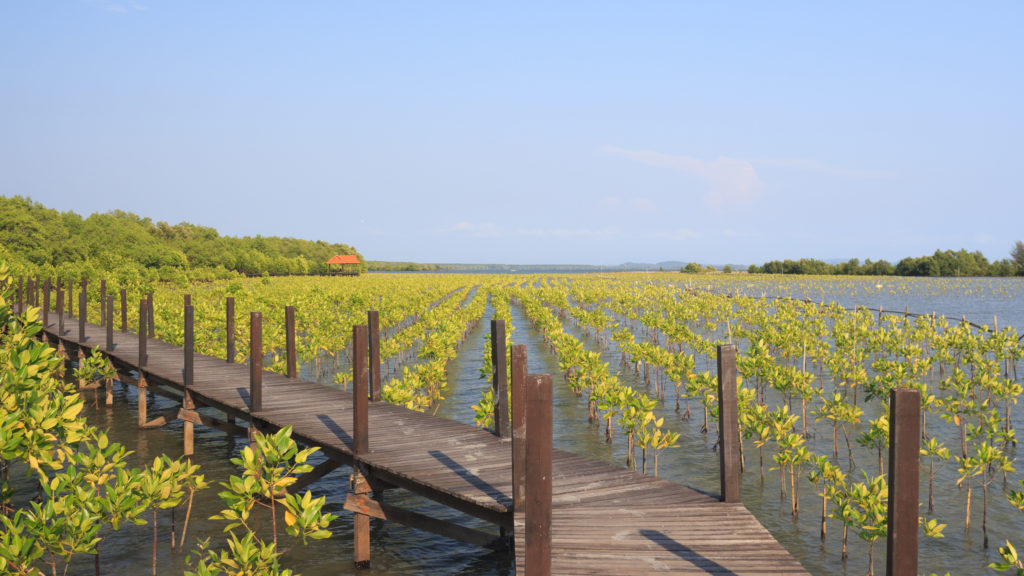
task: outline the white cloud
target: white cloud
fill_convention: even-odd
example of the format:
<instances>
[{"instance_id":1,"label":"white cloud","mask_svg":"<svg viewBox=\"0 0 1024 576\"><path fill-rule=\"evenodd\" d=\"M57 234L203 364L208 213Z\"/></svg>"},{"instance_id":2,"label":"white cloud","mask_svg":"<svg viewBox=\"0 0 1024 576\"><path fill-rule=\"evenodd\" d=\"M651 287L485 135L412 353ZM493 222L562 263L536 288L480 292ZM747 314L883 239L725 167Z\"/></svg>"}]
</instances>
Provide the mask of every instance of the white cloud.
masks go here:
<instances>
[{"instance_id":1,"label":"white cloud","mask_svg":"<svg viewBox=\"0 0 1024 576\"><path fill-rule=\"evenodd\" d=\"M712 162L692 157L670 155L652 151L633 151L610 146L603 149L607 152L649 165L663 167L693 175L706 181L709 187L705 200L714 208L719 209L729 206L746 206L751 204L760 196L763 186L753 165L747 160L722 156Z\"/></svg>"},{"instance_id":2,"label":"white cloud","mask_svg":"<svg viewBox=\"0 0 1024 576\"><path fill-rule=\"evenodd\" d=\"M849 169L825 165L813 159L805 158L750 158L749 162L760 165L785 168L804 172L817 173L843 177L868 178L882 178L888 175L883 172L865 170Z\"/></svg>"}]
</instances>

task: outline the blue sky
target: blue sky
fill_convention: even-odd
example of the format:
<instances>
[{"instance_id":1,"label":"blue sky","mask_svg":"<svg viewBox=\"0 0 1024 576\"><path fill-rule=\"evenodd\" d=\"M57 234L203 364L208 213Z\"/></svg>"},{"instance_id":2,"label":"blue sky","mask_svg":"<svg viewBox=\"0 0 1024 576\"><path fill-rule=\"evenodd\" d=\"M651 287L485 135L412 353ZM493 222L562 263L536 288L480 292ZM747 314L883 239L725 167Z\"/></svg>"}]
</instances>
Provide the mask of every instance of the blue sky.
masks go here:
<instances>
[{"instance_id":1,"label":"blue sky","mask_svg":"<svg viewBox=\"0 0 1024 576\"><path fill-rule=\"evenodd\" d=\"M890 259L964 247L998 260L1024 235L1021 177L1024 154L1024 4L1017 2L834 3L830 2L121 2L0 0L0 195L25 195L54 208L82 213L121 209L171 223L183 221L215 227L224 234L292 236L353 244L369 259L432 262L581 263L676 260L723 264L806 257Z\"/></svg>"}]
</instances>

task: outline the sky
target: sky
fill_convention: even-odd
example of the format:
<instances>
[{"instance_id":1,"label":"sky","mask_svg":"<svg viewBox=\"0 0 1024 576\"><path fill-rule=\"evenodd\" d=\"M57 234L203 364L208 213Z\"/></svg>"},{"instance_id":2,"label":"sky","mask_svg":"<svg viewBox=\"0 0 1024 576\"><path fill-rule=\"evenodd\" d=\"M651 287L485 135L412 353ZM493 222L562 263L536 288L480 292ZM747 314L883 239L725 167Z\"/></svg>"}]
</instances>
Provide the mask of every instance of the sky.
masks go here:
<instances>
[{"instance_id":1,"label":"sky","mask_svg":"<svg viewBox=\"0 0 1024 576\"><path fill-rule=\"evenodd\" d=\"M990 259L1002 259L1023 235L1024 175L1024 2L612 2L448 1L313 2L0 0L0 196L28 196L50 207L86 214L120 209L159 221L210 226L229 236L288 236L351 244L370 260L480 263L601 264L668 261L747 264L790 258L897 260L947 249L979 250Z\"/></svg>"}]
</instances>

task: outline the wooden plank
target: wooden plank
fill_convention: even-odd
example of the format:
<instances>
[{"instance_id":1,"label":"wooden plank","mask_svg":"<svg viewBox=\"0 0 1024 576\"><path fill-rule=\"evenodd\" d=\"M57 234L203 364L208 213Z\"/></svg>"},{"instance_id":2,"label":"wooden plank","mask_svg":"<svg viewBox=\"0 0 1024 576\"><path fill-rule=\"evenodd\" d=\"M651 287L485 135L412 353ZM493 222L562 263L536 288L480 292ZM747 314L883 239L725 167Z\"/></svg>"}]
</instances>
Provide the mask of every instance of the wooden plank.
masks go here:
<instances>
[{"instance_id":1,"label":"wooden plank","mask_svg":"<svg viewBox=\"0 0 1024 576\"><path fill-rule=\"evenodd\" d=\"M505 549L504 540L498 535L491 534L448 522L438 520L428 516L375 501L365 494L348 494L343 509L356 513L384 520L397 522L409 527L492 550L500 550Z\"/></svg>"}]
</instances>

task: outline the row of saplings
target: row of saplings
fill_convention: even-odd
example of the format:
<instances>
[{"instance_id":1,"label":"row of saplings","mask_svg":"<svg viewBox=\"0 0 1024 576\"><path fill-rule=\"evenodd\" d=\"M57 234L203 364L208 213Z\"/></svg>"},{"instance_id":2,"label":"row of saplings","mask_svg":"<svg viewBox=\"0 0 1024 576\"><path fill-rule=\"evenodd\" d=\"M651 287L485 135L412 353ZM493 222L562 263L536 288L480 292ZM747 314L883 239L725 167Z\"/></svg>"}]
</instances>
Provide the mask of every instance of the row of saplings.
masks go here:
<instances>
[{"instance_id":1,"label":"row of saplings","mask_svg":"<svg viewBox=\"0 0 1024 576\"><path fill-rule=\"evenodd\" d=\"M145 467L129 467L130 452L82 417L84 402L74 384L65 381L62 354L39 340L38 309L30 308L22 315L13 313L11 283L6 268L0 265L0 450L3 486L0 543L0 573L33 576L67 574L72 565L81 566L91 554L96 575L101 573L103 542L111 533L131 525L153 524L152 571L157 574L158 531L171 529L171 547L186 540L194 493L208 487L196 464L162 455ZM335 517L322 511L325 499L287 493L297 476L313 469L306 461L316 448L299 450L288 427L274 434L255 434L254 442L232 461L242 472L221 484L223 509L212 518L225 522L226 542L201 541L188 557L186 574L200 576L236 574L290 575L293 571L281 568L279 560L285 549L278 539L281 525L291 544L329 537L328 525ZM98 352L80 362L74 378L88 387L115 375L111 366ZM184 522L167 522L167 517L184 508ZM267 528L257 532L256 523Z\"/></svg>"}]
</instances>

